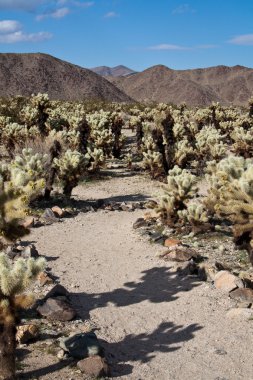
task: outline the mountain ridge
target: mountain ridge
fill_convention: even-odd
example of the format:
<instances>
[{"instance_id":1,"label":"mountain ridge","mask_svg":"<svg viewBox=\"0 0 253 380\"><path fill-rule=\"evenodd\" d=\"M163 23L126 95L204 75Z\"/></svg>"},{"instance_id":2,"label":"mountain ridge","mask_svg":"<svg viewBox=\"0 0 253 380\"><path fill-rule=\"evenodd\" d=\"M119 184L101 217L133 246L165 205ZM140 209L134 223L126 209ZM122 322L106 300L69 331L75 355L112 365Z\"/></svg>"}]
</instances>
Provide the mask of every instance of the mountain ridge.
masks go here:
<instances>
[{"instance_id":1,"label":"mountain ridge","mask_svg":"<svg viewBox=\"0 0 253 380\"><path fill-rule=\"evenodd\" d=\"M0 53L0 96L13 96L17 95L28 96L34 93L43 92L47 92L51 99L62 100L83 100L87 99L117 102L131 102L132 100L123 92L110 82L90 70L81 67L43 53Z\"/></svg>"}]
</instances>

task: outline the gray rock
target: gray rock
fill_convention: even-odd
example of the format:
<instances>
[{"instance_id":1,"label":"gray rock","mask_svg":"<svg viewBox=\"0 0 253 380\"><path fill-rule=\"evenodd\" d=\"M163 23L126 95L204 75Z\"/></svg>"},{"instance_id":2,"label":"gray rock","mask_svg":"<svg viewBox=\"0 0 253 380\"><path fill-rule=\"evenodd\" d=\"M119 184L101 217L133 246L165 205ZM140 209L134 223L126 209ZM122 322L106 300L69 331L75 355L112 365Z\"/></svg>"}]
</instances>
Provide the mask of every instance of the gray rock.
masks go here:
<instances>
[{"instance_id":1,"label":"gray rock","mask_svg":"<svg viewBox=\"0 0 253 380\"><path fill-rule=\"evenodd\" d=\"M47 208L42 215L41 218L42 219L47 223L52 224L50 223L58 222L59 220L55 215L53 211L51 210L53 209Z\"/></svg>"},{"instance_id":2,"label":"gray rock","mask_svg":"<svg viewBox=\"0 0 253 380\"><path fill-rule=\"evenodd\" d=\"M49 298L53 298L63 296L68 297L69 295L69 293L67 289L63 286L59 284L57 284L49 291L45 297L45 299Z\"/></svg>"},{"instance_id":3,"label":"gray rock","mask_svg":"<svg viewBox=\"0 0 253 380\"><path fill-rule=\"evenodd\" d=\"M230 298L231 298L238 301L243 302L253 303L253 289L247 288L239 288L235 290L234 290L229 294Z\"/></svg>"},{"instance_id":4,"label":"gray rock","mask_svg":"<svg viewBox=\"0 0 253 380\"><path fill-rule=\"evenodd\" d=\"M88 333L83 333L77 334L67 338L62 338L60 341L60 347L71 356L77 359L82 359L86 358L90 356L99 355L103 355L103 350L97 338L95 333L90 332Z\"/></svg>"},{"instance_id":5,"label":"gray rock","mask_svg":"<svg viewBox=\"0 0 253 380\"><path fill-rule=\"evenodd\" d=\"M40 315L47 318L51 320L65 321L69 321L73 320L76 315L76 313L69 303L64 300L57 298L48 298L43 304L37 307L37 310Z\"/></svg>"},{"instance_id":6,"label":"gray rock","mask_svg":"<svg viewBox=\"0 0 253 380\"><path fill-rule=\"evenodd\" d=\"M39 254L36 248L33 244L30 244L30 245L26 247L21 251L20 256L21 257L25 259L29 258L33 257L31 258L36 258L40 255Z\"/></svg>"},{"instance_id":7,"label":"gray rock","mask_svg":"<svg viewBox=\"0 0 253 380\"><path fill-rule=\"evenodd\" d=\"M134 224L133 223L133 228L135 229L139 229L138 228L146 226L146 220L143 218L138 218Z\"/></svg>"},{"instance_id":8,"label":"gray rock","mask_svg":"<svg viewBox=\"0 0 253 380\"><path fill-rule=\"evenodd\" d=\"M107 363L105 359L101 357L96 355L82 360L77 363L78 368L84 373L89 376L97 378L107 376L109 376L109 368Z\"/></svg>"}]
</instances>

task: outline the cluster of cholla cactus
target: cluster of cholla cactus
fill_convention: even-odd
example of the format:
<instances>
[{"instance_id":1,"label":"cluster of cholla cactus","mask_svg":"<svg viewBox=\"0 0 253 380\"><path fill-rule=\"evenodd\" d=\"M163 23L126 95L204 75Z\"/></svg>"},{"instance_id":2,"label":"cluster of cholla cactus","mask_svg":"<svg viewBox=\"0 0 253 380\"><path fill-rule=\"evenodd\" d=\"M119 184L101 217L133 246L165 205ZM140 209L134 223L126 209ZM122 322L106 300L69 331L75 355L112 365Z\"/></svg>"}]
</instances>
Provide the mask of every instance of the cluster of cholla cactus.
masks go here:
<instances>
[{"instance_id":1,"label":"cluster of cholla cactus","mask_svg":"<svg viewBox=\"0 0 253 380\"><path fill-rule=\"evenodd\" d=\"M5 253L0 253L0 379L15 379L15 373L16 325L17 323L19 310L29 308L34 302L33 296L24 293L31 283L45 267L45 260L42 258L36 260L32 258L26 260L21 258L16 260L14 264L10 261ZM19 223L20 211L15 203L21 192L17 192L12 189L6 189L4 182L0 177L0 228L1 238L0 242L1 250L8 242L12 242L28 233L28 231Z\"/></svg>"},{"instance_id":2,"label":"cluster of cholla cactus","mask_svg":"<svg viewBox=\"0 0 253 380\"><path fill-rule=\"evenodd\" d=\"M80 178L82 177L87 170L88 163L88 159L84 155L77 151L67 150L61 157L54 160L54 166L57 171L57 175L59 179L63 185L63 194L70 197L73 188L77 186Z\"/></svg>"},{"instance_id":3,"label":"cluster of cholla cactus","mask_svg":"<svg viewBox=\"0 0 253 380\"><path fill-rule=\"evenodd\" d=\"M218 164L211 166L209 178L213 181L206 202L207 207L210 204L218 216L223 219L225 218L232 223L235 242L244 246L248 250L251 262L253 265L253 253L252 249L253 237L253 160L239 157L230 156L220 161Z\"/></svg>"},{"instance_id":4,"label":"cluster of cholla cactus","mask_svg":"<svg viewBox=\"0 0 253 380\"><path fill-rule=\"evenodd\" d=\"M197 179L195 175L191 174L188 170L179 168L180 167L176 166L171 170L169 171L167 179L167 184L163 186L164 193L159 202L155 210L159 215L164 224L171 226L177 226L180 220L185 215L182 215L182 211L187 209L188 204L190 200L196 196L197 189L196 182L197 184Z\"/></svg>"}]
</instances>

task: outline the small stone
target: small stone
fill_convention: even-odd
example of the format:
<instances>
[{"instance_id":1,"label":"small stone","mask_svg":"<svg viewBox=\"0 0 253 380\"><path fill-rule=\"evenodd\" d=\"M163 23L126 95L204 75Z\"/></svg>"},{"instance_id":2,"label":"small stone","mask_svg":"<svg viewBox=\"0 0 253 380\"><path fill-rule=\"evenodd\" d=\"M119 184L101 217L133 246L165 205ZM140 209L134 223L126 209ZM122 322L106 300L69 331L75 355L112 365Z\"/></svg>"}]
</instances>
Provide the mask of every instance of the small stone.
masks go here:
<instances>
[{"instance_id":1,"label":"small stone","mask_svg":"<svg viewBox=\"0 0 253 380\"><path fill-rule=\"evenodd\" d=\"M62 348L57 354L57 358L60 360L64 360L67 356L64 350Z\"/></svg>"},{"instance_id":2,"label":"small stone","mask_svg":"<svg viewBox=\"0 0 253 380\"><path fill-rule=\"evenodd\" d=\"M253 303L253 289L245 288L239 288L230 292L229 296L233 299L238 301L243 302Z\"/></svg>"},{"instance_id":3,"label":"small stone","mask_svg":"<svg viewBox=\"0 0 253 380\"><path fill-rule=\"evenodd\" d=\"M76 315L76 314L75 310L71 307L69 303L64 300L57 298L48 298L43 304L37 307L37 310L40 315L47 318L51 320L65 321L69 321L73 320Z\"/></svg>"},{"instance_id":4,"label":"small stone","mask_svg":"<svg viewBox=\"0 0 253 380\"><path fill-rule=\"evenodd\" d=\"M34 225L35 220L34 217L30 217L26 218L22 225L24 226L22 227L28 228L32 228Z\"/></svg>"},{"instance_id":5,"label":"small stone","mask_svg":"<svg viewBox=\"0 0 253 380\"><path fill-rule=\"evenodd\" d=\"M99 342L95 333L91 332L85 333L76 334L72 336L65 338L60 339L60 347L71 356L77 359L83 359L90 356L99 355L103 353L103 350Z\"/></svg>"},{"instance_id":6,"label":"small stone","mask_svg":"<svg viewBox=\"0 0 253 380\"><path fill-rule=\"evenodd\" d=\"M53 282L53 279L46 273L45 272L41 272L41 274L40 272L37 278L37 282L38 281L40 286L44 286L50 284L54 283Z\"/></svg>"},{"instance_id":7,"label":"small stone","mask_svg":"<svg viewBox=\"0 0 253 380\"><path fill-rule=\"evenodd\" d=\"M53 209L47 208L44 212L41 218L47 222L52 223L56 222L57 220L58 222L58 218L57 218L52 210Z\"/></svg>"},{"instance_id":8,"label":"small stone","mask_svg":"<svg viewBox=\"0 0 253 380\"><path fill-rule=\"evenodd\" d=\"M64 216L65 212L63 209L58 206L55 206L51 208L52 212L53 210L54 216L61 218Z\"/></svg>"},{"instance_id":9,"label":"small stone","mask_svg":"<svg viewBox=\"0 0 253 380\"><path fill-rule=\"evenodd\" d=\"M138 218L134 224L133 223L133 227L134 229L138 229L138 228L146 226L146 222L144 218Z\"/></svg>"},{"instance_id":10,"label":"small stone","mask_svg":"<svg viewBox=\"0 0 253 380\"><path fill-rule=\"evenodd\" d=\"M226 250L226 249L224 245L220 245L218 248L218 249L221 254L225 252Z\"/></svg>"},{"instance_id":11,"label":"small stone","mask_svg":"<svg viewBox=\"0 0 253 380\"><path fill-rule=\"evenodd\" d=\"M17 342L20 344L25 344L30 342L34 340L38 337L39 333L39 329L37 325L33 324L30 324L26 325L22 325L17 327L16 338Z\"/></svg>"},{"instance_id":12,"label":"small stone","mask_svg":"<svg viewBox=\"0 0 253 380\"><path fill-rule=\"evenodd\" d=\"M227 315L228 318L232 319L236 319L249 320L253 318L253 309L245 308L233 308L229 310L226 315Z\"/></svg>"},{"instance_id":13,"label":"small stone","mask_svg":"<svg viewBox=\"0 0 253 380\"><path fill-rule=\"evenodd\" d=\"M20 256L21 257L25 259L29 258L33 257L31 258L36 258L40 255L39 254L36 248L33 244L30 244L30 245L26 247L21 251Z\"/></svg>"},{"instance_id":14,"label":"small stone","mask_svg":"<svg viewBox=\"0 0 253 380\"><path fill-rule=\"evenodd\" d=\"M188 261L194 258L198 258L199 256L196 252L189 248L186 248L180 247L168 251L165 253L163 255L164 260L173 261L180 261L178 262Z\"/></svg>"},{"instance_id":15,"label":"small stone","mask_svg":"<svg viewBox=\"0 0 253 380\"><path fill-rule=\"evenodd\" d=\"M243 284L242 280L238 278L238 277L227 271L224 270L219 272L215 275L214 282L214 284L216 288L224 291L228 293L237 288L243 288L244 285Z\"/></svg>"},{"instance_id":16,"label":"small stone","mask_svg":"<svg viewBox=\"0 0 253 380\"><path fill-rule=\"evenodd\" d=\"M179 246L181 243L181 241L177 239L176 239L169 238L165 240L164 245L164 246L169 248Z\"/></svg>"},{"instance_id":17,"label":"small stone","mask_svg":"<svg viewBox=\"0 0 253 380\"><path fill-rule=\"evenodd\" d=\"M77 363L78 368L84 373L89 376L91 376L97 378L107 376L109 376L109 368L107 363L105 359L97 355L82 360Z\"/></svg>"}]
</instances>

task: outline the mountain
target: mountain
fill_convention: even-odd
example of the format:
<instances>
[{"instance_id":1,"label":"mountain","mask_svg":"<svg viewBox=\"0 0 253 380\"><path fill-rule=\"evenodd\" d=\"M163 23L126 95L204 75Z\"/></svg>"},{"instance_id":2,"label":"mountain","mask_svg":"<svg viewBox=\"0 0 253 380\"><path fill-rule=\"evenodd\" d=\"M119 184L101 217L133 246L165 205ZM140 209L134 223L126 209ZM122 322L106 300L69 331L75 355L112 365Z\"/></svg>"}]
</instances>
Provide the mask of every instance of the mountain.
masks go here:
<instances>
[{"instance_id":1,"label":"mountain","mask_svg":"<svg viewBox=\"0 0 253 380\"><path fill-rule=\"evenodd\" d=\"M112 68L107 66L101 66L93 68L91 70L96 73L102 76L122 77L128 76L133 74L136 73L136 72L131 69L130 69L125 66L121 65L117 66Z\"/></svg>"},{"instance_id":2,"label":"mountain","mask_svg":"<svg viewBox=\"0 0 253 380\"><path fill-rule=\"evenodd\" d=\"M253 69L241 66L235 66L231 67L225 66L217 66L203 69L181 70L174 70L162 65L158 65L150 68L139 73L134 74L128 77L106 77L115 85L129 96L134 99L140 102L159 102L179 104L183 102L191 106L202 106L209 105L212 101L227 105L231 104L238 105L246 105L248 100L253 94Z\"/></svg>"},{"instance_id":3,"label":"mountain","mask_svg":"<svg viewBox=\"0 0 253 380\"><path fill-rule=\"evenodd\" d=\"M91 71L61 60L46 54L36 53L19 54L13 53L0 53L0 96L6 96L19 95L28 96L34 93L42 92L46 92L51 99L70 100L70 101L87 99L94 100L101 100L117 102L130 102L131 100L128 96L114 85L102 77Z\"/></svg>"}]
</instances>

